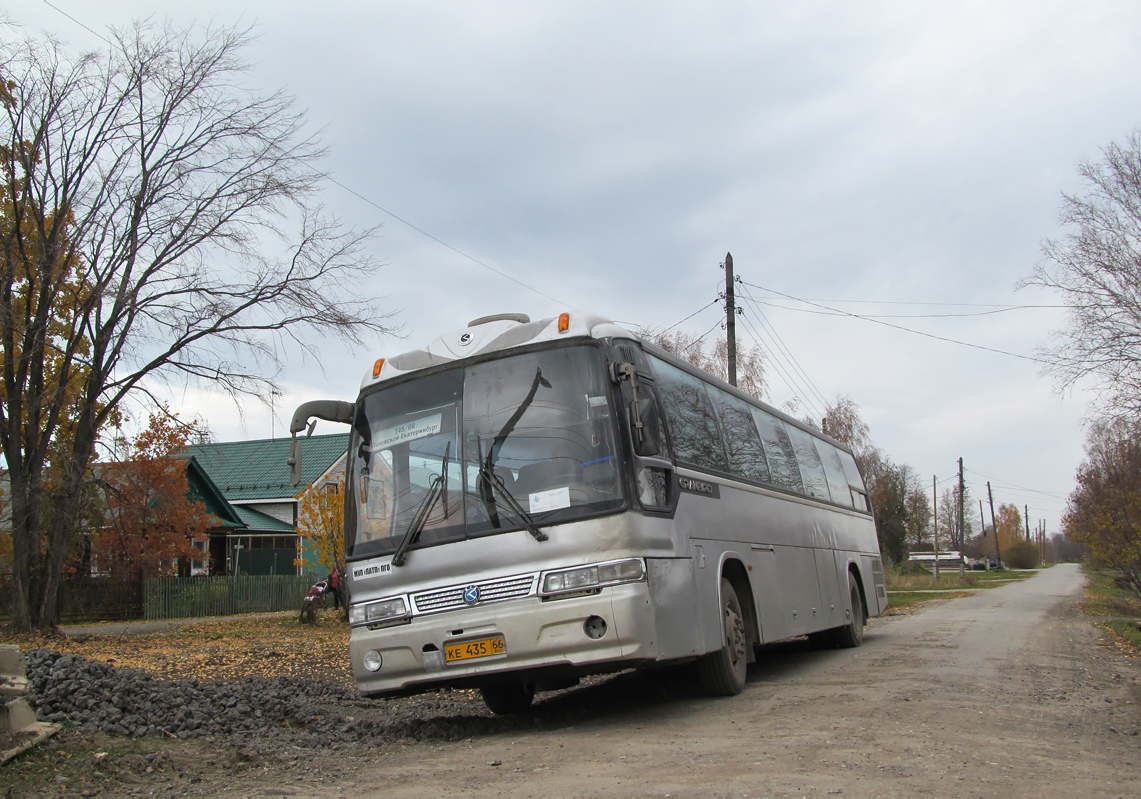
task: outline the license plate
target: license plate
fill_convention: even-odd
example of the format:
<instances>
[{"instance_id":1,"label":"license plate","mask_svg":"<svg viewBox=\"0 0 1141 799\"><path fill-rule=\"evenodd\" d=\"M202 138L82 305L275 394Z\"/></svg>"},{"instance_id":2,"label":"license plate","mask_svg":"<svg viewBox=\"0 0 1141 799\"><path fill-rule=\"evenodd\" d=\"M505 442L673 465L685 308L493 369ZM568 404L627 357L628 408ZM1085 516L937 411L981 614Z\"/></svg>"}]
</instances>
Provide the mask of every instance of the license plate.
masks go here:
<instances>
[{"instance_id":1,"label":"license plate","mask_svg":"<svg viewBox=\"0 0 1141 799\"><path fill-rule=\"evenodd\" d=\"M501 635L487 638L467 641L445 645L445 659L448 663L466 660L506 654L505 640Z\"/></svg>"}]
</instances>

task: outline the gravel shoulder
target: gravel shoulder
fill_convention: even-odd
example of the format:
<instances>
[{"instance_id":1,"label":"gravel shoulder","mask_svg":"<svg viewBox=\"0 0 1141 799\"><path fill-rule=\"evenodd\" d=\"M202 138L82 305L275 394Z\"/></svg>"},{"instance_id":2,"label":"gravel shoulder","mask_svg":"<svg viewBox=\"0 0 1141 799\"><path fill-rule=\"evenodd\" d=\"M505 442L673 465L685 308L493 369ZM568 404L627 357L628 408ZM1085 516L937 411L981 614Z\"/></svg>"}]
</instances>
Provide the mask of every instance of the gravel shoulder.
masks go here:
<instances>
[{"instance_id":1,"label":"gravel shoulder","mask_svg":"<svg viewBox=\"0 0 1141 799\"><path fill-rule=\"evenodd\" d=\"M125 685L127 670L112 668L110 693L143 698L144 733L139 738L79 727L25 756L17 770L0 772L0 786L13 794L315 796L501 795L505 796L826 795L859 796L1141 796L1137 777L1141 692L1139 664L1110 646L1103 633L1077 610L1083 578L1074 566L1057 566L1021 583L929 606L912 615L871 620L861 649L816 651L800 640L766 648L750 671L748 686L740 697L714 700L697 695L685 668L596 679L568 691L543 695L531 714L514 718L492 718L473 693L449 692L381 702L362 701L351 692L302 680L252 678L217 684L159 683L151 695L144 675ZM232 702L232 713L214 713L194 727L169 729L178 712ZM182 691L178 708L165 708L163 694ZM104 712L102 695L92 686L93 713Z\"/></svg>"}]
</instances>

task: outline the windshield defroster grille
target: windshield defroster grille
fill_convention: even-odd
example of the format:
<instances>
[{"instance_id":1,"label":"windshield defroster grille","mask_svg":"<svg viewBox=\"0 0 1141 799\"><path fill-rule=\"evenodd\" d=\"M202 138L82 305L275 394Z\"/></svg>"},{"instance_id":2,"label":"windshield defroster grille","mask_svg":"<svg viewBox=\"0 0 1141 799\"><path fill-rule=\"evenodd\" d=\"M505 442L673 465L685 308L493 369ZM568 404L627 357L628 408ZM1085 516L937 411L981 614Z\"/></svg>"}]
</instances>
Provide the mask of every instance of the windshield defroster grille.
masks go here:
<instances>
[{"instance_id":1,"label":"windshield defroster grille","mask_svg":"<svg viewBox=\"0 0 1141 799\"><path fill-rule=\"evenodd\" d=\"M535 592L536 576L532 574L492 581L423 592L412 596L415 613L432 613L528 596ZM471 587L478 588L478 598L470 602L465 600L465 594Z\"/></svg>"}]
</instances>

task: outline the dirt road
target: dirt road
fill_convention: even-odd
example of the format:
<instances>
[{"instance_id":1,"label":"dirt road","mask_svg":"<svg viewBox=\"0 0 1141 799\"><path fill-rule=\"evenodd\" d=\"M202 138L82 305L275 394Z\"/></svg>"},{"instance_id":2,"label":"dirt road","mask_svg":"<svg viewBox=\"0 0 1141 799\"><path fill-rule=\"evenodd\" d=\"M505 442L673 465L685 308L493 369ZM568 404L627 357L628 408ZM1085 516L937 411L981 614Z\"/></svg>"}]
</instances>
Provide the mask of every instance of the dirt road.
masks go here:
<instances>
[{"instance_id":1,"label":"dirt road","mask_svg":"<svg viewBox=\"0 0 1141 799\"><path fill-rule=\"evenodd\" d=\"M798 643L770 648L750 671L747 690L737 699L661 698L670 678L624 681L620 692L611 685L583 689L576 702L620 703L566 729L478 739L464 743L410 748L377 761L356 760L324 789L351 795L417 796L468 794L487 796L686 796L691 795L776 796L1141 796L1138 664L1106 648L1097 629L1074 609L1084 581L1076 565L1060 565L1025 581L930 608L916 615L872 621L862 649L815 652Z\"/></svg>"},{"instance_id":2,"label":"dirt road","mask_svg":"<svg viewBox=\"0 0 1141 799\"><path fill-rule=\"evenodd\" d=\"M288 743L266 746L259 731L223 740L149 736L131 739L70 733L44 748L46 779L27 793L103 795L360 796L807 796L892 797L930 796L1035 797L1140 796L1141 664L1119 653L1077 608L1084 578L1074 565L1059 565L1021 582L923 608L913 615L872 620L860 649L817 651L800 641L764 648L741 697L714 700L699 696L685 668L591 680L578 688L543 696L528 716L490 719L478 698L462 691L381 702L313 703L327 742L302 748ZM362 736L360 724L382 724L384 735ZM57 771L75 752L71 771Z\"/></svg>"}]
</instances>

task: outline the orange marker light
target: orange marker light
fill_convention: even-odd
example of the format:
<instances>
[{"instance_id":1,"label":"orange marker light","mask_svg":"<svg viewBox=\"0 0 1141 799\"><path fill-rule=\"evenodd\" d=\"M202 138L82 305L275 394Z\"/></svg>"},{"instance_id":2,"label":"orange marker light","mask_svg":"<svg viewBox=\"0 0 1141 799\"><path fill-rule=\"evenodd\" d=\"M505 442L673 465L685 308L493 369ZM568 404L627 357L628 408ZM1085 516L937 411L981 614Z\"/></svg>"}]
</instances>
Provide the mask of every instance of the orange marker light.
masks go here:
<instances>
[{"instance_id":1,"label":"orange marker light","mask_svg":"<svg viewBox=\"0 0 1141 799\"><path fill-rule=\"evenodd\" d=\"M378 377L381 371L385 361L384 357L375 361L372 374L374 378Z\"/></svg>"},{"instance_id":2,"label":"orange marker light","mask_svg":"<svg viewBox=\"0 0 1141 799\"><path fill-rule=\"evenodd\" d=\"M569 313L563 311L558 318L558 331L561 333L566 333L569 329Z\"/></svg>"}]
</instances>

